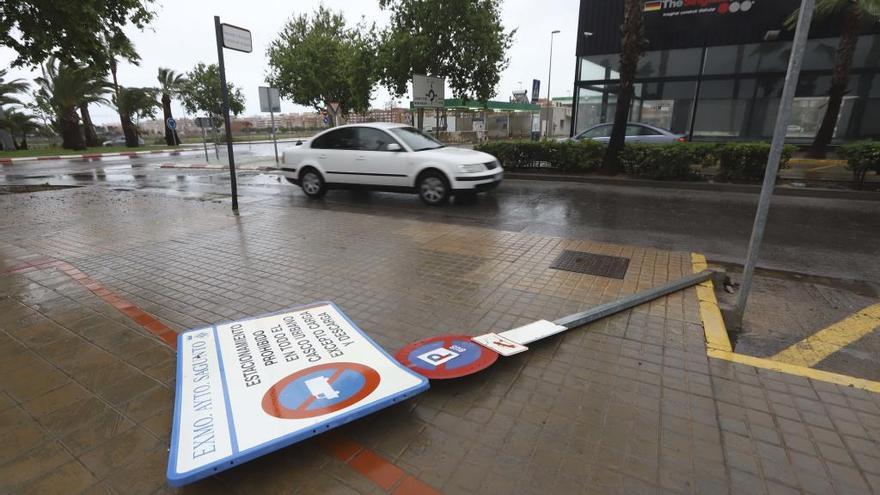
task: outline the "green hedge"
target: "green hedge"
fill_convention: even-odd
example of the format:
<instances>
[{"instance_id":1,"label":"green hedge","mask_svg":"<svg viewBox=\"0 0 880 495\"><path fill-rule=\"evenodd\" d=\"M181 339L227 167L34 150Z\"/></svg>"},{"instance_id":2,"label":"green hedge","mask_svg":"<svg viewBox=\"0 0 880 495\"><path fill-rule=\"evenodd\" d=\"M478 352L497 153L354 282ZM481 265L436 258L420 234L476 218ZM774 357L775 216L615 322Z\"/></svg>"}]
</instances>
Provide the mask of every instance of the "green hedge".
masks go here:
<instances>
[{"instance_id":1,"label":"green hedge","mask_svg":"<svg viewBox=\"0 0 880 495\"><path fill-rule=\"evenodd\" d=\"M759 180L764 178L770 147L769 143L757 142L759 143L728 143L718 146L713 153L717 158L720 167L719 178L726 179ZM780 163L780 170L789 167L788 163L797 147L786 144L784 148Z\"/></svg>"},{"instance_id":2,"label":"green hedge","mask_svg":"<svg viewBox=\"0 0 880 495\"><path fill-rule=\"evenodd\" d=\"M720 165L719 177L724 179L743 180L759 180L763 178L770 147L769 143L680 143L658 144L631 143L626 145L621 155L623 172L630 175L654 179L691 179L699 176L701 169ZM475 149L494 155L505 168L513 170L546 170L562 172L586 172L599 170L606 150L605 144L587 140L574 142L540 141L521 140L517 141L494 141L479 145ZM785 169L796 147L785 146L780 166Z\"/></svg>"},{"instance_id":3,"label":"green hedge","mask_svg":"<svg viewBox=\"0 0 880 495\"><path fill-rule=\"evenodd\" d=\"M695 178L699 176L699 168L710 165L714 162L713 152L717 145L713 144L691 143L651 144L633 143L626 144L621 156L621 161L625 173L632 175L654 179L684 179Z\"/></svg>"},{"instance_id":4,"label":"green hedge","mask_svg":"<svg viewBox=\"0 0 880 495\"><path fill-rule=\"evenodd\" d=\"M868 171L873 170L880 175L880 142L864 141L844 145L839 149L838 154L840 157L847 160L847 168L852 171L854 181L858 184L862 184Z\"/></svg>"},{"instance_id":5,"label":"green hedge","mask_svg":"<svg viewBox=\"0 0 880 495\"><path fill-rule=\"evenodd\" d=\"M531 170L548 169L561 172L584 172L596 170L601 164L605 150L605 146L595 141L568 141L560 142L548 140L537 141L523 140L514 141L491 141L475 146L476 150L488 153L496 157L506 169L526 169Z\"/></svg>"}]
</instances>

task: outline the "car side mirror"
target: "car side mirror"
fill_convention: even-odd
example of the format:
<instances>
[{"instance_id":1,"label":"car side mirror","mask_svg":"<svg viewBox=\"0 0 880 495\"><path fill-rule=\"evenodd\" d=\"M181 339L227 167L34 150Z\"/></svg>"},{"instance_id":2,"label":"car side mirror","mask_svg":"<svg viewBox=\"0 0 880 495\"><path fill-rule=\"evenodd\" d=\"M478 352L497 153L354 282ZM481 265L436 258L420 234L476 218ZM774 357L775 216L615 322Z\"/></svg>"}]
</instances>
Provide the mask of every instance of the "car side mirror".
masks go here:
<instances>
[{"instance_id":1,"label":"car side mirror","mask_svg":"<svg viewBox=\"0 0 880 495\"><path fill-rule=\"evenodd\" d=\"M390 143L386 145L385 150L391 152L395 152L402 151L402 147L399 144L395 143Z\"/></svg>"}]
</instances>

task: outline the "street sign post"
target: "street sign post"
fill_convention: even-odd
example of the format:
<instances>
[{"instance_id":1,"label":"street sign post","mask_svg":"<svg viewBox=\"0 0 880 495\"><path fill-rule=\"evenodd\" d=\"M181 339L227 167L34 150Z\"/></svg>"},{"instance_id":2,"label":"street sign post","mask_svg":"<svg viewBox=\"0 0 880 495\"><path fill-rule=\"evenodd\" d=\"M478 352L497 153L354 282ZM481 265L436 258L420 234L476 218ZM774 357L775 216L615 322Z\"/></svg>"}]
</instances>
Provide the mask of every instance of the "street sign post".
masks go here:
<instances>
[{"instance_id":1,"label":"street sign post","mask_svg":"<svg viewBox=\"0 0 880 495\"><path fill-rule=\"evenodd\" d=\"M727 311L727 323L737 329L741 327L742 320L751 288L754 273L766 226L771 201L785 144L785 140L792 113L793 101L796 94L810 27L815 7L815 0L802 0L798 16L798 21L793 42L784 85L776 121L764 179L742 275L740 290L732 311Z\"/></svg>"},{"instance_id":2,"label":"street sign post","mask_svg":"<svg viewBox=\"0 0 880 495\"><path fill-rule=\"evenodd\" d=\"M237 183L235 170L231 123L229 112L229 100L225 69L223 47L249 54L252 50L252 40L250 31L245 29L227 24L221 24L219 16L214 16L215 30L217 46L221 89L229 165L233 214L238 215Z\"/></svg>"},{"instance_id":3,"label":"street sign post","mask_svg":"<svg viewBox=\"0 0 880 495\"><path fill-rule=\"evenodd\" d=\"M169 117L166 121L166 125L171 132L172 136L173 136L175 145L179 145L179 140L177 136L176 129L176 121L173 117Z\"/></svg>"},{"instance_id":4,"label":"street sign post","mask_svg":"<svg viewBox=\"0 0 880 495\"><path fill-rule=\"evenodd\" d=\"M279 163L277 143L274 116L274 112L280 112L280 94L278 88L262 87L258 88L261 112L270 112L271 134L273 141L276 165Z\"/></svg>"},{"instance_id":5,"label":"street sign post","mask_svg":"<svg viewBox=\"0 0 880 495\"><path fill-rule=\"evenodd\" d=\"M209 162L208 151L206 141L206 129L210 124L208 118L198 117L195 120L196 126L200 128L202 132L204 150L206 162Z\"/></svg>"},{"instance_id":6,"label":"street sign post","mask_svg":"<svg viewBox=\"0 0 880 495\"><path fill-rule=\"evenodd\" d=\"M176 395L167 477L170 484L180 486L211 475L347 423L427 390L428 380L405 368L368 337L332 303L322 302L284 312L185 332L178 336Z\"/></svg>"}]
</instances>

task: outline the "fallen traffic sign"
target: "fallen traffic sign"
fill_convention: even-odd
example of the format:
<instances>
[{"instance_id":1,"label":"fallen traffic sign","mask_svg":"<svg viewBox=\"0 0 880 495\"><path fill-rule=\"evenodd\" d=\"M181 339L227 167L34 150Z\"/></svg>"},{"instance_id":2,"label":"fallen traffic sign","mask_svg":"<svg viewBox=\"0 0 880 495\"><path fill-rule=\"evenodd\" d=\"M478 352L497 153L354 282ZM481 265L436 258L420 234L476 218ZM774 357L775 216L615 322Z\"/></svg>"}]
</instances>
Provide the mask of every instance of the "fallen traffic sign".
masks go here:
<instances>
[{"instance_id":1,"label":"fallen traffic sign","mask_svg":"<svg viewBox=\"0 0 880 495\"><path fill-rule=\"evenodd\" d=\"M186 332L178 335L177 385L167 480L176 487L187 484L339 426L422 392L428 388L427 380L398 363L348 319L333 303L324 302L288 311Z\"/></svg>"},{"instance_id":2,"label":"fallen traffic sign","mask_svg":"<svg viewBox=\"0 0 880 495\"><path fill-rule=\"evenodd\" d=\"M430 379L449 379L462 377L478 372L491 366L498 358L499 354L491 350L472 342L470 336L462 335L442 335L412 343L402 348L395 354L395 358L410 369Z\"/></svg>"},{"instance_id":3,"label":"fallen traffic sign","mask_svg":"<svg viewBox=\"0 0 880 495\"><path fill-rule=\"evenodd\" d=\"M481 336L473 337L472 341L497 353L503 356L508 357L528 350L528 347L495 333L490 333Z\"/></svg>"}]
</instances>

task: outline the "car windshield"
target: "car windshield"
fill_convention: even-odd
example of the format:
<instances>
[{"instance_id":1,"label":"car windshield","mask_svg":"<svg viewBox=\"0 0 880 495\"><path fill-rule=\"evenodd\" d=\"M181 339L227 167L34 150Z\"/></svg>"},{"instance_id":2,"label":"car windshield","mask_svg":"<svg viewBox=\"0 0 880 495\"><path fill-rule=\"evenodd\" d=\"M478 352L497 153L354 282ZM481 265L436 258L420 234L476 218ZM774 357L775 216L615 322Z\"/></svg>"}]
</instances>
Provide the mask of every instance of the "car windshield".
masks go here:
<instances>
[{"instance_id":1,"label":"car windshield","mask_svg":"<svg viewBox=\"0 0 880 495\"><path fill-rule=\"evenodd\" d=\"M416 129L411 127L397 127L389 129L391 133L404 142L414 151L420 151L441 148L445 146L438 141L422 133Z\"/></svg>"}]
</instances>

